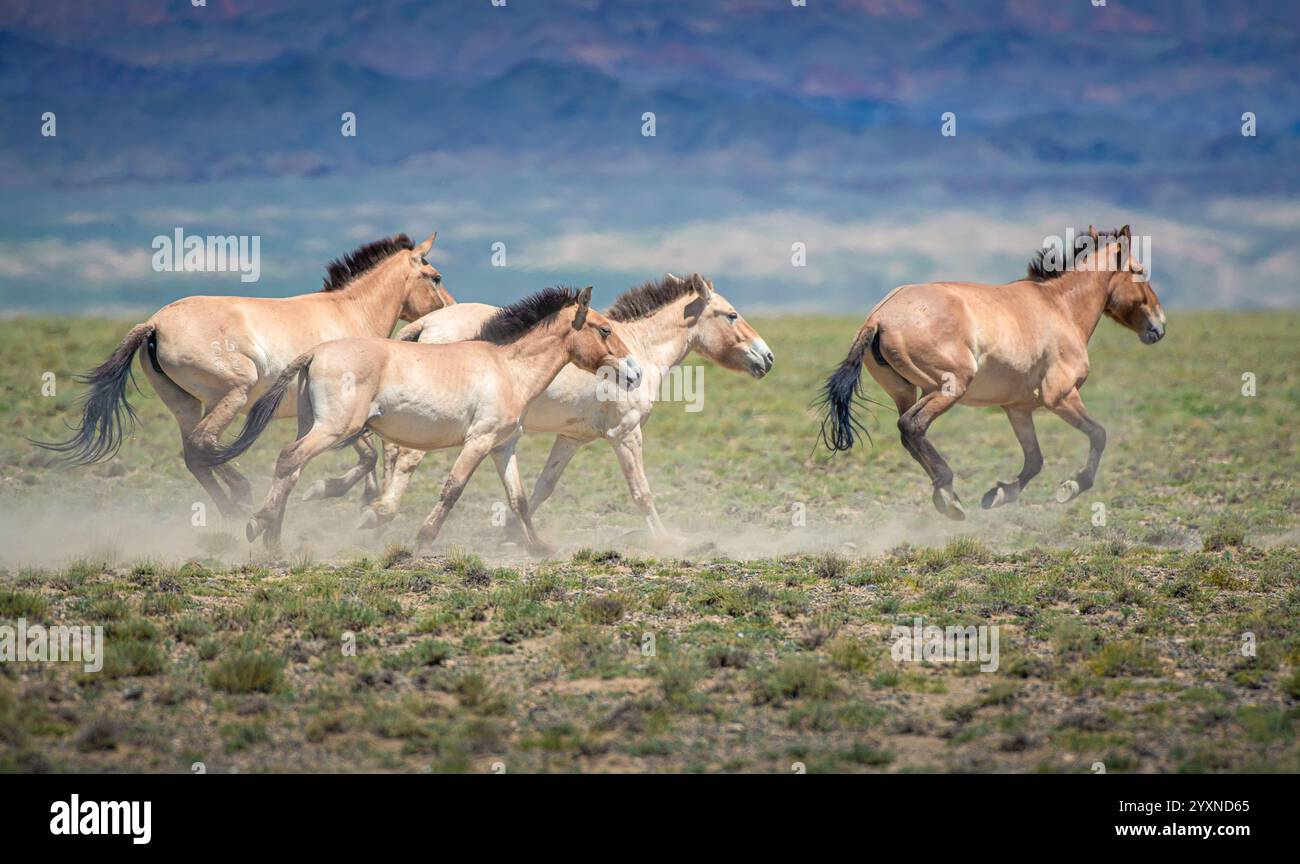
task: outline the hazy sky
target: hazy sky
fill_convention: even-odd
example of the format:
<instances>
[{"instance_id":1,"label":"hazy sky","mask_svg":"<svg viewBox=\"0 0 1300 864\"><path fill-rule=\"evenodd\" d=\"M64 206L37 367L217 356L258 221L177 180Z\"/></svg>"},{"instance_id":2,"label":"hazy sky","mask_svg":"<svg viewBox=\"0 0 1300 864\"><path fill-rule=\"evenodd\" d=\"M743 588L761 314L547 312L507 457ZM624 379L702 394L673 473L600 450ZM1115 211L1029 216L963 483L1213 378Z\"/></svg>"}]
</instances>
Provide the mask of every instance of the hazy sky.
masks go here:
<instances>
[{"instance_id":1,"label":"hazy sky","mask_svg":"<svg viewBox=\"0 0 1300 864\"><path fill-rule=\"evenodd\" d=\"M1047 235L1126 224L1151 239L1153 282L1169 307L1296 307L1300 203L1300 6L1294 3L1136 2L828 0L699 2L487 1L210 0L206 7L140 0L91 4L5 0L0 10L0 302L6 311L140 312L191 293L291 294L316 289L328 260L383 234L440 232L434 259L457 297L500 302L553 282L597 284L600 300L665 271L707 273L745 311L780 308L862 313L896 283L937 278L1009 281ZM241 282L237 273L159 273L152 265L154 237L255 234L261 251L258 282ZM793 266L796 243L806 250L806 266ZM346 112L355 117L355 135L343 135Z\"/></svg>"}]
</instances>

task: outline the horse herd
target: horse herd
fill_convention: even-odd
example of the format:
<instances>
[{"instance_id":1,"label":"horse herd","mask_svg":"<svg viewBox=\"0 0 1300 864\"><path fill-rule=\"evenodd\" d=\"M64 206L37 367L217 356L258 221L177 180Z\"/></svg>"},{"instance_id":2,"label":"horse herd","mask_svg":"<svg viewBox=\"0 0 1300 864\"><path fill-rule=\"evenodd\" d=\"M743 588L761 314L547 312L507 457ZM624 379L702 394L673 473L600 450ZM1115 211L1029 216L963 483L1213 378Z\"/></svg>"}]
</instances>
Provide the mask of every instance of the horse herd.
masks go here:
<instances>
[{"instance_id":1,"label":"horse herd","mask_svg":"<svg viewBox=\"0 0 1300 864\"><path fill-rule=\"evenodd\" d=\"M329 449L352 446L359 462L342 476L317 482L303 499L337 497L363 482L363 526L380 526L392 520L413 472L428 450L461 446L437 503L418 533L417 548L428 549L477 466L490 454L523 538L533 554L550 551L531 522L578 448L596 439L610 442L652 536L665 534L644 470L641 435L664 376L694 350L725 368L763 378L775 363L772 350L708 279L669 275L624 292L603 315L591 308L591 289L548 288L506 307L456 302L427 258L437 234L417 245L403 233L368 244L330 264L322 291L282 299L197 296L175 301L131 329L103 365L79 379L88 386L79 425L65 442L33 442L81 465L115 456L136 420L125 394L136 352L145 350L144 373L178 422L186 467L227 517L241 518L251 502L251 484L231 462L249 448L274 418L298 417L298 437L280 452L267 498L247 522L246 535L277 549L287 501L307 462ZM1024 467L1015 481L997 483L981 500L985 509L1012 502L1042 465L1031 413L1045 407L1085 434L1091 444L1087 464L1057 490L1064 503L1092 486L1107 435L1087 412L1077 392L1088 376L1088 340L1103 314L1136 332L1148 345L1164 337L1165 315L1139 262L1128 254L1129 227L1117 231L1080 236L1068 269L1047 268L1041 251L1025 278L1004 285L946 282L900 286L876 304L822 391L822 439L831 450L849 450L864 430L857 418L864 367L897 405L902 443L932 479L935 508L952 519L965 518L950 468L926 435L931 422L955 404L1003 407L1024 451ZM525 491L514 450L524 430L556 436L549 456L530 496ZM248 416L235 440L222 445L221 434L241 412ZM377 480L379 454L371 433L386 441L384 487ZM390 339L398 320L411 322Z\"/></svg>"}]
</instances>

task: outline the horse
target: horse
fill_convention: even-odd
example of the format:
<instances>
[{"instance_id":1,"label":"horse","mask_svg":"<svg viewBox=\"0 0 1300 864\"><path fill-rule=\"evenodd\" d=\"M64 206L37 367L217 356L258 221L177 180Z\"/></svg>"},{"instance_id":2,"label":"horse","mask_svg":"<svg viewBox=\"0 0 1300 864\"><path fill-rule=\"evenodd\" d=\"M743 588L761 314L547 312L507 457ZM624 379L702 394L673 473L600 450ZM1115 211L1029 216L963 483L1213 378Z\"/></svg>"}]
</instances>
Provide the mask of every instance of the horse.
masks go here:
<instances>
[{"instance_id":1,"label":"horse","mask_svg":"<svg viewBox=\"0 0 1300 864\"><path fill-rule=\"evenodd\" d=\"M825 382L820 401L825 409L820 438L831 451L851 450L862 427L852 411L862 396L862 366L894 401L899 413L898 427L903 446L931 477L935 509L953 520L965 519L965 512L952 486L953 472L926 435L933 421L956 404L1003 407L1024 453L1023 467L1015 481L999 481L981 498L984 510L1013 502L1043 465L1032 416L1035 409L1046 408L1089 438L1089 453L1085 467L1059 485L1055 498L1063 504L1092 487L1106 441L1106 430L1087 411L1079 393L1089 374L1088 342L1103 314L1137 334L1145 345L1164 338L1166 317L1141 263L1129 255L1130 227L1100 236L1094 227L1076 241L1072 267L1048 266L1056 251L1045 247L1030 264L1026 278L1003 285L944 282L898 286L876 305L858 331L843 362Z\"/></svg>"},{"instance_id":2,"label":"horse","mask_svg":"<svg viewBox=\"0 0 1300 864\"><path fill-rule=\"evenodd\" d=\"M215 452L222 431L288 367L293 359L320 342L350 336L389 336L398 320L413 321L435 309L454 304L438 271L424 259L436 239L436 232L416 247L404 233L370 243L330 263L321 291L285 298L194 296L175 301L131 329L105 363L77 379L91 386L84 399L82 421L68 440L31 443L60 453L71 464L88 464L113 457L134 428L136 417L126 397L135 352L145 346L149 363L140 363L152 386L179 424L186 467L228 518L240 517L242 505L251 502L251 484L233 465L221 464L215 469L231 490L224 490L203 455ZM373 475L378 453L367 439L352 442L361 459L348 476L367 479L367 495L378 491ZM282 416L293 416L292 399L283 406Z\"/></svg>"},{"instance_id":3,"label":"horse","mask_svg":"<svg viewBox=\"0 0 1300 864\"><path fill-rule=\"evenodd\" d=\"M428 550L478 464L491 453L513 513L520 519L529 551L542 555L550 550L533 528L515 454L526 406L571 362L590 372L613 368L622 386L633 390L643 377L639 366L608 319L590 309L591 289L549 288L498 311L484 323L475 340L437 345L378 338L350 338L323 343L295 358L251 409L244 427L235 440L208 458L219 465L247 450L275 415L293 380L297 378L299 436L278 455L273 483L263 504L246 525L250 543L264 532L267 548L278 548L285 504L305 465L323 451L349 442L369 429L391 444L424 451L462 445L439 500L418 533L417 550Z\"/></svg>"},{"instance_id":4,"label":"horse","mask_svg":"<svg viewBox=\"0 0 1300 864\"><path fill-rule=\"evenodd\" d=\"M663 379L694 350L725 368L761 379L771 370L775 356L757 332L713 286L712 282L697 273L685 280L672 274L624 292L605 313L644 373L643 386L613 399L606 381L576 366L565 367L545 391L530 404L523 420L525 431L556 436L550 454L528 500L528 510L533 516L553 492L557 482L578 449L592 441L603 438L613 448L632 496L654 538L668 536L656 508L644 468L642 428L648 420ZM395 338L427 344L445 344L470 338L498 309L487 304L464 303L434 312L403 328ZM383 493L368 505L361 524L373 527L385 524L395 517L401 497L425 453L407 448L385 451L386 477Z\"/></svg>"}]
</instances>

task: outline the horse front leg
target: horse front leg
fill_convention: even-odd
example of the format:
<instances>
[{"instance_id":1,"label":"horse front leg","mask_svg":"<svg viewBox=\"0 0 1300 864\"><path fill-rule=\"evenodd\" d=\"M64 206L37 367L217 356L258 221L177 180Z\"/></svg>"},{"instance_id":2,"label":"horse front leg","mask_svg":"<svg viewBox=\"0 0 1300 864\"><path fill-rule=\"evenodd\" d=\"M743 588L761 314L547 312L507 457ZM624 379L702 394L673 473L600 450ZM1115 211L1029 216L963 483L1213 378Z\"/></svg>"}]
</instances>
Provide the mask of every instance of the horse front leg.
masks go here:
<instances>
[{"instance_id":1,"label":"horse front leg","mask_svg":"<svg viewBox=\"0 0 1300 864\"><path fill-rule=\"evenodd\" d=\"M1003 407L1024 453L1023 466L1016 480L1009 482L998 481L983 497L981 504L984 510L1014 502L1030 480L1040 472L1043 465L1043 460L1032 417L1033 407L1018 407Z\"/></svg>"},{"instance_id":2,"label":"horse front leg","mask_svg":"<svg viewBox=\"0 0 1300 864\"><path fill-rule=\"evenodd\" d=\"M540 539L533 526L530 515L530 504L522 483L515 451L517 439L513 439L508 443L492 451L493 459L507 496L507 500L511 510L519 520L529 551L539 557L549 555L555 551L555 547Z\"/></svg>"},{"instance_id":3,"label":"horse front leg","mask_svg":"<svg viewBox=\"0 0 1300 864\"><path fill-rule=\"evenodd\" d=\"M366 507L358 526L360 528L379 528L390 522L395 516L402 498L414 472L426 455L426 451L396 446L390 443L385 450L386 472L385 485L382 493Z\"/></svg>"},{"instance_id":4,"label":"horse front leg","mask_svg":"<svg viewBox=\"0 0 1300 864\"><path fill-rule=\"evenodd\" d=\"M541 473L535 482L533 490L527 501L530 517L536 514L542 505L553 493L559 479L576 453L587 442L563 436L557 436ZM525 539L519 520L513 515L505 528L506 537L510 540Z\"/></svg>"},{"instance_id":5,"label":"horse front leg","mask_svg":"<svg viewBox=\"0 0 1300 864\"><path fill-rule=\"evenodd\" d=\"M418 534L416 543L417 551L424 552L429 550L438 535L447 516L462 493L470 478L481 462L492 449L492 440L488 435L466 441L463 448L454 463L439 500L423 524Z\"/></svg>"},{"instance_id":6,"label":"horse front leg","mask_svg":"<svg viewBox=\"0 0 1300 864\"><path fill-rule=\"evenodd\" d=\"M965 519L965 512L952 486L954 475L946 461L926 436L929 427L938 417L955 405L965 391L965 382L956 383L949 379L942 390L936 390L922 396L897 422L903 445L926 471L930 478L934 489L933 502L936 509L948 518L958 521Z\"/></svg>"},{"instance_id":7,"label":"horse front leg","mask_svg":"<svg viewBox=\"0 0 1300 864\"><path fill-rule=\"evenodd\" d=\"M651 490L644 470L643 453L643 443L641 427L637 426L633 430L611 442L619 461L633 499L640 510L652 537L658 539L666 538L668 534L655 507Z\"/></svg>"},{"instance_id":8,"label":"horse front leg","mask_svg":"<svg viewBox=\"0 0 1300 864\"><path fill-rule=\"evenodd\" d=\"M1093 486L1100 460L1106 444L1107 436L1105 429L1090 416L1083 403L1077 389L1072 389L1056 403L1048 406L1051 411L1088 437L1090 448L1086 464L1075 476L1062 482L1057 489L1056 498L1059 503L1068 502Z\"/></svg>"}]
</instances>

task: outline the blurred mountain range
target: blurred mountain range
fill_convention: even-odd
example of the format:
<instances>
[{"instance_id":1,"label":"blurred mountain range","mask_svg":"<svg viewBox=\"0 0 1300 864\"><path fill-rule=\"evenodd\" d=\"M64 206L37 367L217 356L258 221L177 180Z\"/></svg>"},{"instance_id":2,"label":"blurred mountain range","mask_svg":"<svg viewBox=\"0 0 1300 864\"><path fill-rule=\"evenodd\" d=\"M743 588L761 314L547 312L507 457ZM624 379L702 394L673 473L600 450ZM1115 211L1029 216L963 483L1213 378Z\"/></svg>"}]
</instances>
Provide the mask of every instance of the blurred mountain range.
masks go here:
<instances>
[{"instance_id":1,"label":"blurred mountain range","mask_svg":"<svg viewBox=\"0 0 1300 864\"><path fill-rule=\"evenodd\" d=\"M249 287L215 277L153 273L146 265L150 238L173 230L263 234L269 263L257 293L307 291L326 260L377 233L442 231L443 264L459 266L476 296L501 300L551 277L578 282L577 268L626 282L648 278L645 268L717 269L746 279L753 302L780 307L838 308L887 291L889 278L1012 278L1044 235L1113 218L1147 231L1176 279L1173 296L1190 305L1297 305L1290 258L1300 186L1300 6L1292 2L1053 2L1049 0L809 0L804 8L783 0L623 0L357 2L352 0L212 0L200 8L188 2L0 2L0 306L12 309L145 307L194 290L236 293ZM890 243L818 240L833 227L878 235L910 226ZM491 268L487 246L498 239L519 252L508 268ZM53 251L72 243L104 259L72 265ZM790 243L808 243L810 268L788 273ZM723 229L744 240L731 257L715 255ZM356 114L356 137L339 134L344 111ZM944 112L956 114L957 136L939 135ZM57 116L57 136L40 135L44 112ZM1241 135L1244 112L1256 116L1257 135ZM655 114L655 137L642 135L644 113Z\"/></svg>"}]
</instances>

